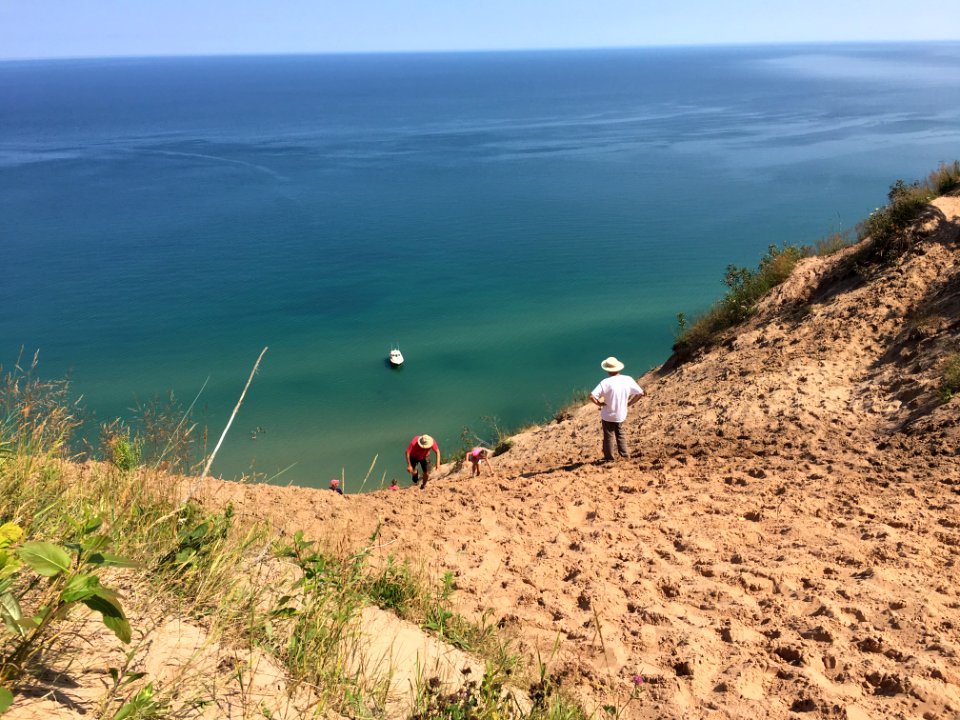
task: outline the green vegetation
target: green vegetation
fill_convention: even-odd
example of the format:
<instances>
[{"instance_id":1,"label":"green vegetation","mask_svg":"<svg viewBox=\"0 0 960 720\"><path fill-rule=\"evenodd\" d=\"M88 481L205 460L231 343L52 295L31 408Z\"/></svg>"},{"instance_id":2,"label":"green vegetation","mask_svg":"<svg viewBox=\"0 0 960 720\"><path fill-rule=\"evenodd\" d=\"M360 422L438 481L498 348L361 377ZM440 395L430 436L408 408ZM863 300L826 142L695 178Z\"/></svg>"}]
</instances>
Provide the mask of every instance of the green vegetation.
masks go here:
<instances>
[{"instance_id":1,"label":"green vegetation","mask_svg":"<svg viewBox=\"0 0 960 720\"><path fill-rule=\"evenodd\" d=\"M431 678L418 687L416 706L410 720L499 720L507 718L522 718L526 720L585 720L596 717L596 714L586 715L582 708L567 698L562 691L559 679L548 676L546 664L538 656L537 661L539 676L529 689L529 710L524 710L521 701L510 687L511 669L487 662L482 678L469 680L457 690L445 692L437 678ZM624 706L630 702L629 697Z\"/></svg>"},{"instance_id":2,"label":"green vegetation","mask_svg":"<svg viewBox=\"0 0 960 720\"><path fill-rule=\"evenodd\" d=\"M588 401L589 393L589 389L581 388L574 391L568 400L559 407L553 414L553 420L558 423L573 417L573 411L580 407Z\"/></svg>"},{"instance_id":3,"label":"green vegetation","mask_svg":"<svg viewBox=\"0 0 960 720\"><path fill-rule=\"evenodd\" d=\"M510 437L511 433L502 426L498 418L491 416L485 416L480 419L486 429L478 433L465 426L460 433L460 441L458 449L446 457L447 461L454 463L455 469L459 469L466 458L466 454L474 447L481 446L489 448L494 456L500 455L508 451L514 443Z\"/></svg>"},{"instance_id":4,"label":"green vegetation","mask_svg":"<svg viewBox=\"0 0 960 720\"><path fill-rule=\"evenodd\" d=\"M139 435L131 436L131 431L121 421L116 421L101 427L101 435L108 450L108 457L117 468L124 471L131 471L140 465L143 451L143 442Z\"/></svg>"},{"instance_id":5,"label":"green vegetation","mask_svg":"<svg viewBox=\"0 0 960 720\"><path fill-rule=\"evenodd\" d=\"M63 547L46 542L31 541L23 542L24 532L16 523L8 522L0 526L0 614L10 634L10 648L0 664L0 682L3 686L16 681L23 675L25 663L43 647L57 630L56 626L76 604L82 604L101 614L103 622L123 644L131 641L131 629L115 591L103 585L99 576L106 567L131 567L130 562L108 552L109 537L97 533L103 523L98 517L77 527L77 540ZM24 615L19 598L11 591L15 586L35 588L35 592L26 594L36 608L34 613ZM41 588L36 576L47 578L48 582ZM35 575L28 577L27 568Z\"/></svg>"},{"instance_id":6,"label":"green vegetation","mask_svg":"<svg viewBox=\"0 0 960 720\"><path fill-rule=\"evenodd\" d=\"M183 503L176 479L162 472L178 458L189 458L195 450L185 439L193 427L186 415L168 418L154 411L150 425L106 424L101 444L106 461L79 465L68 462L70 442L81 410L70 400L68 383L37 379L34 362L26 371L18 366L0 380L0 618L0 713L20 695L44 688L50 672L72 672L82 651L104 656L106 687L98 702L97 717L128 720L188 713L214 701L210 689L219 682L192 683L197 669L186 664L179 679L158 685L138 664L160 623L177 617L203 628L210 642L229 648L232 665L209 670L224 673L219 683L248 684L246 660L255 652L268 652L287 673L290 694L308 692L314 699L310 712L322 717L329 710L353 717L383 718L387 685L365 679L349 660L356 654L361 611L370 604L379 606L484 659L487 669L483 680L460 691L445 690L428 677L420 680L418 714L427 710L431 694L459 695L471 715L427 715L431 717L573 718L579 713L556 685L526 714L511 699L515 688L531 692L534 680L507 635L486 616L473 623L454 609L455 580L449 572L438 584L392 556L376 558L377 531L364 548L326 547L298 532L286 537L266 524L239 520L230 507L212 511L192 501ZM253 706L249 716L270 716L267 707ZM156 428L167 428L175 437L165 439ZM90 619L77 609L94 611Z\"/></svg>"},{"instance_id":7,"label":"green vegetation","mask_svg":"<svg viewBox=\"0 0 960 720\"><path fill-rule=\"evenodd\" d=\"M945 359L941 388L941 395L944 401L949 401L960 392L960 353L956 353L949 356Z\"/></svg>"},{"instance_id":8,"label":"green vegetation","mask_svg":"<svg viewBox=\"0 0 960 720\"><path fill-rule=\"evenodd\" d=\"M804 257L830 255L850 245L847 232L838 232L816 242L813 247L788 245L781 247L771 244L755 270L729 265L723 281L728 288L724 296L691 324L684 313L678 313L678 328L673 350L680 362L689 359L698 351L714 345L724 331L745 321L755 312L758 301L770 290L787 279L798 261ZM956 190L960 185L960 160L949 164L943 164L924 181L910 184L898 179L890 188L887 205L878 209L858 226L857 242L863 242L862 248L850 259L854 266L891 261L903 254L912 242L911 229L933 198Z\"/></svg>"},{"instance_id":9,"label":"green vegetation","mask_svg":"<svg viewBox=\"0 0 960 720\"><path fill-rule=\"evenodd\" d=\"M690 326L682 312L678 317L679 332L672 350L682 357L690 357L698 349L712 345L721 332L744 321L755 312L757 302L771 289L785 280L791 273L798 260L807 254L808 250L789 245L780 248L771 244L755 270L729 265L723 281L728 289L725 295Z\"/></svg>"},{"instance_id":10,"label":"green vegetation","mask_svg":"<svg viewBox=\"0 0 960 720\"><path fill-rule=\"evenodd\" d=\"M888 204L874 211L858 228L858 240L867 240L858 262L891 261L903 254L910 245L912 238L909 229L919 218L923 210L933 198L955 190L960 184L960 161L955 161L951 164L943 164L928 177L926 181L908 184L899 179L892 185L888 194Z\"/></svg>"}]
</instances>

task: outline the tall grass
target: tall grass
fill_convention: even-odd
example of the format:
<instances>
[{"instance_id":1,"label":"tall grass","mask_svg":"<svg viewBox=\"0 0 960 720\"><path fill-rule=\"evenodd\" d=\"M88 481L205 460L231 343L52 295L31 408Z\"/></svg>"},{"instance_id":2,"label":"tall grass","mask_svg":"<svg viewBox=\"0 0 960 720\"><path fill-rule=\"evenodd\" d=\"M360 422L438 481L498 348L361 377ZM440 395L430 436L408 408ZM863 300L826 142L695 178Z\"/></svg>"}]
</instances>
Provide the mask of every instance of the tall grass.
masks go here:
<instances>
[{"instance_id":1,"label":"tall grass","mask_svg":"<svg viewBox=\"0 0 960 720\"><path fill-rule=\"evenodd\" d=\"M4 518L22 525L31 521L46 505L40 498L51 498L50 488L57 485L58 468L55 461L66 456L72 434L79 424L75 405L71 402L68 382L63 380L45 381L36 376L37 359L36 354L27 368L22 368L19 359L13 371L6 373L0 380L0 500Z\"/></svg>"},{"instance_id":2,"label":"tall grass","mask_svg":"<svg viewBox=\"0 0 960 720\"><path fill-rule=\"evenodd\" d=\"M481 654L497 677L518 680L519 657L488 617L472 623L452 608L452 576L436 584L394 557L379 565L370 562L375 536L368 547L358 549L322 547L297 533L285 541L267 524L238 520L230 507L214 510L181 498L190 480L164 473L162 463L149 463L134 449L146 435L119 422L110 425L127 448L117 451L118 442L106 443L106 462L70 463L69 450L79 411L66 382L39 380L35 361L24 370L19 364L0 381L0 523L14 521L23 531L23 540L85 552L91 540L137 566L110 568L103 581L122 585L139 621L132 621L132 638L97 703L100 717L157 717L214 701L207 682L198 682L191 661L185 663L176 685L161 687L135 670L137 659L164 618L179 617L204 627L210 640L246 652L267 651L285 668L289 693L301 688L312 697L312 712L334 711L351 716L383 717L387 685L351 669L362 609L370 603L388 609L460 647ZM42 687L41 669L72 667L79 647L104 642L102 633L81 639L77 633L90 633L89 624L73 623L66 604L63 612L50 617L50 624L70 624L69 632L53 630L34 646L25 647L21 632L0 625L0 667L4 667L4 682L16 693L24 686ZM43 601L36 578L10 576L9 592L27 609ZM183 428L183 416L172 418L158 417L154 427ZM229 668L221 682L241 682L243 672ZM157 434L139 447L164 448L166 441ZM3 552L20 552L13 535ZM501 700L490 695L486 701L497 707ZM62 585L74 582L64 574ZM557 707L572 707L556 699Z\"/></svg>"}]
</instances>

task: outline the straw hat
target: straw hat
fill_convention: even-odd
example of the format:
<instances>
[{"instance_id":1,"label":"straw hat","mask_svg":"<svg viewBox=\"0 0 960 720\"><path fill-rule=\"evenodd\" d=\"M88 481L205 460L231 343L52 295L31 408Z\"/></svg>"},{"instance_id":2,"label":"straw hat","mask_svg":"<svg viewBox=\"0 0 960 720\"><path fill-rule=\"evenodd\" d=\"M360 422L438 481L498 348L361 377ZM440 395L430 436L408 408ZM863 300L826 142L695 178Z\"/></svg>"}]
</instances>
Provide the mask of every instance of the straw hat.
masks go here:
<instances>
[{"instance_id":1,"label":"straw hat","mask_svg":"<svg viewBox=\"0 0 960 720\"><path fill-rule=\"evenodd\" d=\"M612 356L605 359L601 364L602 369L608 372L618 372L624 369L624 364Z\"/></svg>"},{"instance_id":2,"label":"straw hat","mask_svg":"<svg viewBox=\"0 0 960 720\"><path fill-rule=\"evenodd\" d=\"M434 444L434 440L431 436L424 434L419 437L417 443L420 448L427 449L431 448Z\"/></svg>"}]
</instances>

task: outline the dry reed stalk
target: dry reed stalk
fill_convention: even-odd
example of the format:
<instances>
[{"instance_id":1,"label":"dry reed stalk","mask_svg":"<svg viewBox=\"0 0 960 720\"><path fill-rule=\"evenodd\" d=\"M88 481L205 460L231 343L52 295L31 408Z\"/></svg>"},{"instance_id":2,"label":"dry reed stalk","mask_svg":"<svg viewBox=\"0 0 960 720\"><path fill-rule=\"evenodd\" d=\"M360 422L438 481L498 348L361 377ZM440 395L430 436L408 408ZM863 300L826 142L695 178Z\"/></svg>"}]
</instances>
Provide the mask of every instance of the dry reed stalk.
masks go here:
<instances>
[{"instance_id":1,"label":"dry reed stalk","mask_svg":"<svg viewBox=\"0 0 960 720\"><path fill-rule=\"evenodd\" d=\"M191 487L186 497L181 500L174 510L155 520L151 527L155 527L175 516L188 504L202 484L208 473L211 465L241 405L254 376L264 355L269 347L264 347L255 363L245 386L216 446L210 456L201 475Z\"/></svg>"},{"instance_id":2,"label":"dry reed stalk","mask_svg":"<svg viewBox=\"0 0 960 720\"><path fill-rule=\"evenodd\" d=\"M192 498L199 488L208 473L214 459L240 407L256 373L263 356L267 351L269 347L264 347L255 363L244 388L232 413L220 437L205 466L201 475L191 487L187 496L182 500L178 509L183 508Z\"/></svg>"}]
</instances>

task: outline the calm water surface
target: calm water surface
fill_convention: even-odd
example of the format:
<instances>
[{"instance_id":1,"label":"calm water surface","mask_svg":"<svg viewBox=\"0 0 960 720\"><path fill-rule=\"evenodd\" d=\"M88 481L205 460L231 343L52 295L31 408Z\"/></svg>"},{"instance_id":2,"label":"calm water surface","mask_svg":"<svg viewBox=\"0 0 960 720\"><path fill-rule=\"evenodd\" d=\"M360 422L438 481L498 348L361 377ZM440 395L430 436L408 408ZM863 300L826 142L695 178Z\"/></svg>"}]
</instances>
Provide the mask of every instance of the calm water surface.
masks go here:
<instances>
[{"instance_id":1,"label":"calm water surface","mask_svg":"<svg viewBox=\"0 0 960 720\"><path fill-rule=\"evenodd\" d=\"M597 363L612 353L637 375L667 358L679 310L694 315L718 296L727 263L753 265L769 243L809 242L854 224L881 203L895 178L916 179L960 154L960 44L675 49L471 54L133 59L0 63L0 240L4 265L0 296L0 362L9 369L21 347L40 350L40 372L49 377L68 375L96 420L110 418L171 389L186 405L207 381L195 414L216 440L262 347L271 347L212 471L231 478L251 471L277 482L322 484L344 472L348 490L355 489L376 457L368 487L403 474L402 450L412 435L427 431L453 451L465 426L481 436L543 418L602 376ZM389 371L384 357L397 342L408 360L402 371Z\"/></svg>"}]
</instances>

